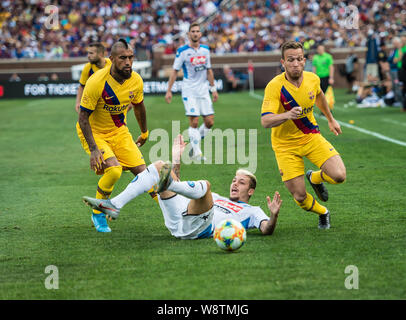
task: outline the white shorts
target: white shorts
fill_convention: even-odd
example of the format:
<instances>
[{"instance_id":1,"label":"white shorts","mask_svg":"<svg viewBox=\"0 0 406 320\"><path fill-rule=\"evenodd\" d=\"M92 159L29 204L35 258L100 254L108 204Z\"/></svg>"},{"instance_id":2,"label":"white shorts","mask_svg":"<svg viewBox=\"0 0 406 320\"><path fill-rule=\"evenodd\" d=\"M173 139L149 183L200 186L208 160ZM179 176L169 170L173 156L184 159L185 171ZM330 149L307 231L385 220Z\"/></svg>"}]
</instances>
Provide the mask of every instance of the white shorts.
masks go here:
<instances>
[{"instance_id":1,"label":"white shorts","mask_svg":"<svg viewBox=\"0 0 406 320\"><path fill-rule=\"evenodd\" d=\"M187 116L206 116L214 114L214 111L212 101L210 95L208 94L204 96L198 97L190 95L182 94L182 99L184 104L186 117Z\"/></svg>"},{"instance_id":2,"label":"white shorts","mask_svg":"<svg viewBox=\"0 0 406 320\"><path fill-rule=\"evenodd\" d=\"M207 238L212 236L212 223L214 211L213 207L208 211L202 214L196 215L187 215L187 209L190 199L178 194L174 196L164 200L158 195L159 204L165 220L165 225L174 237L182 239L188 239Z\"/></svg>"}]
</instances>

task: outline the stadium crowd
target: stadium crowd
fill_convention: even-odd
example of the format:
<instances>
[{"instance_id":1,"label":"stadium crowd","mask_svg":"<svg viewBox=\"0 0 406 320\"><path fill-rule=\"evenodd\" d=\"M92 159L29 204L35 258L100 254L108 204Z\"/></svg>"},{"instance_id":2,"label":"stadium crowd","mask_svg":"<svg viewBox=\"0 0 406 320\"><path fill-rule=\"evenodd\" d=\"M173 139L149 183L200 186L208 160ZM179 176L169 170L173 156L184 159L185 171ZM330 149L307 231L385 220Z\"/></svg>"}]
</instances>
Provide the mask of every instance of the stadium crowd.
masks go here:
<instances>
[{"instance_id":1,"label":"stadium crowd","mask_svg":"<svg viewBox=\"0 0 406 320\"><path fill-rule=\"evenodd\" d=\"M174 53L177 47L183 44L189 24L200 17L213 17L205 26L205 36L202 41L208 43L214 53L269 51L278 49L283 42L289 40L299 40L309 47L323 41L335 47L366 46L368 30L373 30L382 39L390 41L393 37L406 29L406 1L402 0L395 2L383 0L357 0L353 1L325 0L295 1L291 0L252 0L248 1L212 0L176 0L172 1L156 0L106 0L102 1L86 0L81 1L11 0L3 0L0 9L0 58L54 58L86 56L86 47L89 42L96 41L103 42L108 47L120 37L127 37L136 50L138 59L149 58L153 46L162 46L167 54ZM44 24L51 18L45 13L45 9L50 3L57 8L58 22L53 28L47 29ZM354 9L358 10L357 19L350 19Z\"/></svg>"}]
</instances>

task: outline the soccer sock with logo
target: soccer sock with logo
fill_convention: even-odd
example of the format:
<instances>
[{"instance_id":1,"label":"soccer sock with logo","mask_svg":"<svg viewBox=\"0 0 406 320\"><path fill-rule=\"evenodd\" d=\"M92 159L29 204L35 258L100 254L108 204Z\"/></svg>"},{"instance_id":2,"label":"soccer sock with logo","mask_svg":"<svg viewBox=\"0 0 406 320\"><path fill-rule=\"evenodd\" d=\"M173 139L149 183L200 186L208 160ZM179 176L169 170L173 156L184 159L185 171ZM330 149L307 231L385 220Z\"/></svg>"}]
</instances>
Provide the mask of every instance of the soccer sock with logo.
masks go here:
<instances>
[{"instance_id":1,"label":"soccer sock with logo","mask_svg":"<svg viewBox=\"0 0 406 320\"><path fill-rule=\"evenodd\" d=\"M321 184L322 182L326 182L330 184L339 184L339 182L337 182L334 180L321 170L313 172L312 172L310 181L315 184Z\"/></svg>"},{"instance_id":2,"label":"soccer sock with logo","mask_svg":"<svg viewBox=\"0 0 406 320\"><path fill-rule=\"evenodd\" d=\"M202 152L200 146L201 136L198 128L189 127L188 130L189 138L191 145L193 149L194 155L198 155L202 154Z\"/></svg>"},{"instance_id":3,"label":"soccer sock with logo","mask_svg":"<svg viewBox=\"0 0 406 320\"><path fill-rule=\"evenodd\" d=\"M319 215L327 213L327 208L319 204L311 194L307 193L306 192L307 195L304 201L303 202L299 202L295 199L296 204L304 210L313 212Z\"/></svg>"},{"instance_id":4,"label":"soccer sock with logo","mask_svg":"<svg viewBox=\"0 0 406 320\"><path fill-rule=\"evenodd\" d=\"M120 209L126 204L136 197L151 190L152 187L159 182L159 174L154 164L150 164L147 169L137 175L128 185L125 190L115 197L111 199L111 203L116 207Z\"/></svg>"},{"instance_id":5,"label":"soccer sock with logo","mask_svg":"<svg viewBox=\"0 0 406 320\"><path fill-rule=\"evenodd\" d=\"M100 179L98 183L98 189L96 193L96 198L99 199L108 199L113 190L115 184L119 179L121 175L122 171L122 167L120 166L112 166L114 167L109 167L104 170L104 174L103 175ZM102 213L101 212L97 210L93 210L93 213L98 214Z\"/></svg>"},{"instance_id":6,"label":"soccer sock with logo","mask_svg":"<svg viewBox=\"0 0 406 320\"><path fill-rule=\"evenodd\" d=\"M211 128L207 128L204 122L199 128L199 132L201 136L201 139L204 139L206 135L210 132Z\"/></svg>"},{"instance_id":7,"label":"soccer sock with logo","mask_svg":"<svg viewBox=\"0 0 406 320\"><path fill-rule=\"evenodd\" d=\"M168 186L168 190L182 195L190 199L199 199L205 196L206 192L207 192L208 188L206 181L202 180L198 180L200 181L172 181L170 185Z\"/></svg>"}]
</instances>

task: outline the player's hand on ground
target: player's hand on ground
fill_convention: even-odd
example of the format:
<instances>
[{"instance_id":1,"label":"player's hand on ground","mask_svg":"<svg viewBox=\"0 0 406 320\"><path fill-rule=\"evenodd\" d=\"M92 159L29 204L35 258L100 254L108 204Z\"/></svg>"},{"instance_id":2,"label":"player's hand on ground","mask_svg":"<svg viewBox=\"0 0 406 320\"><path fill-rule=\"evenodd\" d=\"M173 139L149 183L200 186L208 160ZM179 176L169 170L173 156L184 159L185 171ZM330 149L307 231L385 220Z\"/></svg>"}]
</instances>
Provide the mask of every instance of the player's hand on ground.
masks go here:
<instances>
[{"instance_id":1,"label":"player's hand on ground","mask_svg":"<svg viewBox=\"0 0 406 320\"><path fill-rule=\"evenodd\" d=\"M171 91L167 91L165 97L165 99L168 104L171 103L172 99L172 93Z\"/></svg>"},{"instance_id":2,"label":"player's hand on ground","mask_svg":"<svg viewBox=\"0 0 406 320\"><path fill-rule=\"evenodd\" d=\"M182 135L180 134L178 134L178 135L174 140L172 148L172 162L175 164L180 164L180 162L181 156L187 144L184 140Z\"/></svg>"},{"instance_id":3,"label":"player's hand on ground","mask_svg":"<svg viewBox=\"0 0 406 320\"><path fill-rule=\"evenodd\" d=\"M331 132L333 132L336 136L342 133L340 124L334 119L333 120L328 122L329 128Z\"/></svg>"},{"instance_id":4,"label":"player's hand on ground","mask_svg":"<svg viewBox=\"0 0 406 320\"><path fill-rule=\"evenodd\" d=\"M288 116L289 121L290 120L293 120L298 118L302 112L302 108L299 106L297 107L295 107L291 109L291 110L287 112Z\"/></svg>"},{"instance_id":5,"label":"player's hand on ground","mask_svg":"<svg viewBox=\"0 0 406 320\"><path fill-rule=\"evenodd\" d=\"M140 147L144 145L147 140L148 139L143 139L141 136L141 135L137 138L136 143L137 147Z\"/></svg>"},{"instance_id":6,"label":"player's hand on ground","mask_svg":"<svg viewBox=\"0 0 406 320\"><path fill-rule=\"evenodd\" d=\"M216 102L218 99L218 93L219 92L216 91L212 92L212 98L213 102Z\"/></svg>"},{"instance_id":7,"label":"player's hand on ground","mask_svg":"<svg viewBox=\"0 0 406 320\"><path fill-rule=\"evenodd\" d=\"M91 169L97 173L100 172L102 172L104 167L102 166L106 163L105 162L104 158L100 150L96 147L97 148L92 151L91 150L90 159L90 165Z\"/></svg>"},{"instance_id":8,"label":"player's hand on ground","mask_svg":"<svg viewBox=\"0 0 406 320\"><path fill-rule=\"evenodd\" d=\"M278 216L279 212L281 206L283 201L281 199L280 195L278 191L275 192L272 202L269 196L266 197L267 201L267 204L270 211L273 216Z\"/></svg>"}]
</instances>

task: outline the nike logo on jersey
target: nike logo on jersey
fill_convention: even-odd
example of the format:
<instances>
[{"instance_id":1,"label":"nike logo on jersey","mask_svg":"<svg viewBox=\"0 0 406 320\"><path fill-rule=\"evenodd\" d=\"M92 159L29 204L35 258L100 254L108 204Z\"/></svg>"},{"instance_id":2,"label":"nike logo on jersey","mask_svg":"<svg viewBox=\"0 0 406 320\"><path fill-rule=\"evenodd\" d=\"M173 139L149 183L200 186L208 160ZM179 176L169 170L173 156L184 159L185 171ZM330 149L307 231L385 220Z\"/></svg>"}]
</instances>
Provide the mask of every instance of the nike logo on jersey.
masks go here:
<instances>
[{"instance_id":1,"label":"nike logo on jersey","mask_svg":"<svg viewBox=\"0 0 406 320\"><path fill-rule=\"evenodd\" d=\"M285 105L286 105L292 102L294 100L291 100L287 102L283 102L284 104Z\"/></svg>"}]
</instances>

